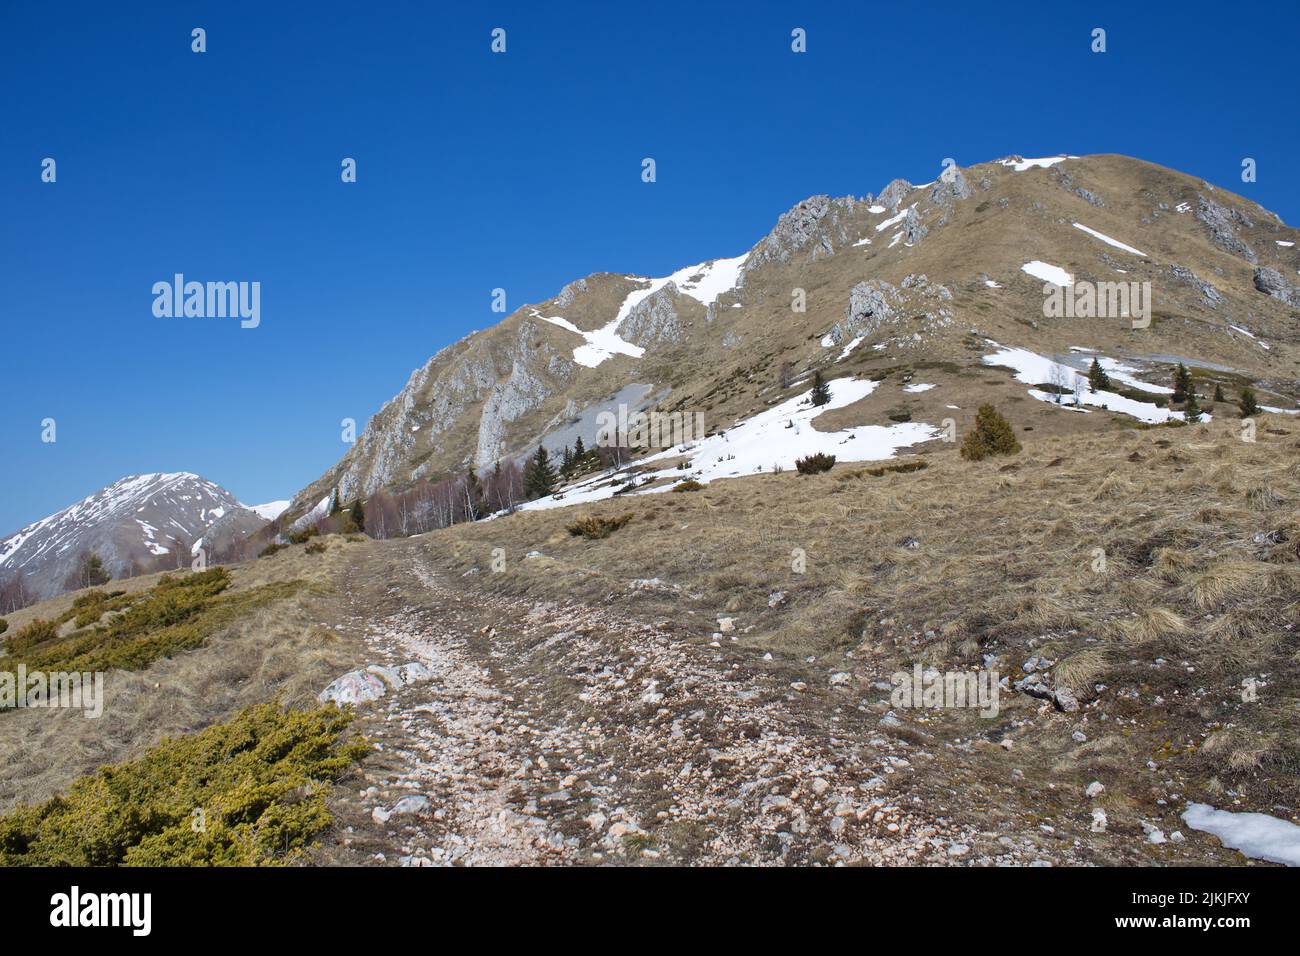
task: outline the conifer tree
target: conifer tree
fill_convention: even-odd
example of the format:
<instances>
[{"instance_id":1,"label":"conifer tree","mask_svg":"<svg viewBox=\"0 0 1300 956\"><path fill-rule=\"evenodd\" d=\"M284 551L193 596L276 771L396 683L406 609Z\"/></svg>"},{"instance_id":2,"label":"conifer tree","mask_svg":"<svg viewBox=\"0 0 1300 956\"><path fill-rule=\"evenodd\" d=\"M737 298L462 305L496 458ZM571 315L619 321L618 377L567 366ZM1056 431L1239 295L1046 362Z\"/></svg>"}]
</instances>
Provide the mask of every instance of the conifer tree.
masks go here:
<instances>
[{"instance_id":1,"label":"conifer tree","mask_svg":"<svg viewBox=\"0 0 1300 956\"><path fill-rule=\"evenodd\" d=\"M1187 422L1191 423L1199 421L1202 414L1194 391L1188 390L1184 404L1184 417Z\"/></svg>"},{"instance_id":2,"label":"conifer tree","mask_svg":"<svg viewBox=\"0 0 1300 956\"><path fill-rule=\"evenodd\" d=\"M1242 418L1249 418L1259 414L1261 410L1257 402L1255 393L1252 388L1247 387L1242 389L1239 399L1238 404Z\"/></svg>"},{"instance_id":3,"label":"conifer tree","mask_svg":"<svg viewBox=\"0 0 1300 956\"><path fill-rule=\"evenodd\" d=\"M1097 358L1094 358L1088 373L1088 379L1091 392L1105 391L1110 389L1111 384L1107 374L1100 364Z\"/></svg>"},{"instance_id":4,"label":"conifer tree","mask_svg":"<svg viewBox=\"0 0 1300 956\"><path fill-rule=\"evenodd\" d=\"M1226 401L1221 385L1216 383L1213 399L1214 403L1220 403Z\"/></svg>"},{"instance_id":5,"label":"conifer tree","mask_svg":"<svg viewBox=\"0 0 1300 956\"><path fill-rule=\"evenodd\" d=\"M821 406L827 404L831 399L831 394L828 384L824 381L820 371L814 373L813 385L811 395L811 401L814 406Z\"/></svg>"},{"instance_id":6,"label":"conifer tree","mask_svg":"<svg viewBox=\"0 0 1300 956\"><path fill-rule=\"evenodd\" d=\"M553 494L557 476L544 446L539 446L535 454L529 460L524 473L524 490L527 497L531 500Z\"/></svg>"},{"instance_id":7,"label":"conifer tree","mask_svg":"<svg viewBox=\"0 0 1300 956\"><path fill-rule=\"evenodd\" d=\"M1174 373L1174 390L1171 399L1174 403L1181 403L1185 401L1188 394L1192 392L1192 385L1190 373L1184 364L1180 362Z\"/></svg>"},{"instance_id":8,"label":"conifer tree","mask_svg":"<svg viewBox=\"0 0 1300 956\"><path fill-rule=\"evenodd\" d=\"M362 501L359 497L354 503L350 511L350 516L358 531L365 532L365 513Z\"/></svg>"}]
</instances>

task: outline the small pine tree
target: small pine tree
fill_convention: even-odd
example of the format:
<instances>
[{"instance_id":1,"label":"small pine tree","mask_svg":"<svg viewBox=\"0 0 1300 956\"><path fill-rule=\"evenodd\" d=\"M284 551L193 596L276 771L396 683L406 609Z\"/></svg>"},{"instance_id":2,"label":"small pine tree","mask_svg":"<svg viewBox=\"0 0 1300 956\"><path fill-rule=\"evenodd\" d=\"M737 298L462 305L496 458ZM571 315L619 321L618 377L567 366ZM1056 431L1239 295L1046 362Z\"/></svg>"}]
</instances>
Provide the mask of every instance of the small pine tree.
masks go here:
<instances>
[{"instance_id":1,"label":"small pine tree","mask_svg":"<svg viewBox=\"0 0 1300 956\"><path fill-rule=\"evenodd\" d=\"M1184 404L1184 417L1187 422L1191 423L1199 421L1202 414L1194 391L1188 391Z\"/></svg>"},{"instance_id":2,"label":"small pine tree","mask_svg":"<svg viewBox=\"0 0 1300 956\"><path fill-rule=\"evenodd\" d=\"M580 461L587 453L582 439L579 435L575 441L573 455L575 462Z\"/></svg>"},{"instance_id":3,"label":"small pine tree","mask_svg":"<svg viewBox=\"0 0 1300 956\"><path fill-rule=\"evenodd\" d=\"M1021 447L1010 424L1006 420L992 404L983 404L978 408L975 428L966 435L960 450L961 457L968 460L977 461L992 455L1008 455L1018 453Z\"/></svg>"},{"instance_id":4,"label":"small pine tree","mask_svg":"<svg viewBox=\"0 0 1300 956\"><path fill-rule=\"evenodd\" d=\"M1173 385L1174 389L1171 399L1174 403L1181 403L1185 401L1187 396L1192 390L1192 385L1190 373L1184 364L1180 362L1174 373Z\"/></svg>"},{"instance_id":5,"label":"small pine tree","mask_svg":"<svg viewBox=\"0 0 1300 956\"><path fill-rule=\"evenodd\" d=\"M1239 399L1238 404L1242 418L1249 418L1259 414L1261 410L1257 402L1256 395L1252 388L1247 387L1242 389Z\"/></svg>"},{"instance_id":6,"label":"small pine tree","mask_svg":"<svg viewBox=\"0 0 1300 956\"><path fill-rule=\"evenodd\" d=\"M1111 384L1107 374L1100 364L1097 358L1094 358L1090 367L1088 374L1088 379L1091 392L1106 391L1110 389Z\"/></svg>"},{"instance_id":7,"label":"small pine tree","mask_svg":"<svg viewBox=\"0 0 1300 956\"><path fill-rule=\"evenodd\" d=\"M827 404L831 399L831 394L828 384L824 381L820 371L814 373L813 385L811 395L811 401L814 406L821 406Z\"/></svg>"},{"instance_id":8,"label":"small pine tree","mask_svg":"<svg viewBox=\"0 0 1300 956\"><path fill-rule=\"evenodd\" d=\"M1213 398L1214 403L1221 403L1226 401L1221 385L1216 383Z\"/></svg>"},{"instance_id":9,"label":"small pine tree","mask_svg":"<svg viewBox=\"0 0 1300 956\"><path fill-rule=\"evenodd\" d=\"M365 514L362 500L359 497L354 503L350 511L350 517L358 532L365 532Z\"/></svg>"},{"instance_id":10,"label":"small pine tree","mask_svg":"<svg viewBox=\"0 0 1300 956\"><path fill-rule=\"evenodd\" d=\"M570 476L574 467L575 459L570 447L566 445L563 450L560 470L560 474L566 478Z\"/></svg>"},{"instance_id":11,"label":"small pine tree","mask_svg":"<svg viewBox=\"0 0 1300 956\"><path fill-rule=\"evenodd\" d=\"M539 446L533 457L529 460L524 472L524 487L525 493L530 500L543 497L553 493L557 477L554 467L550 463L549 455L543 446Z\"/></svg>"}]
</instances>

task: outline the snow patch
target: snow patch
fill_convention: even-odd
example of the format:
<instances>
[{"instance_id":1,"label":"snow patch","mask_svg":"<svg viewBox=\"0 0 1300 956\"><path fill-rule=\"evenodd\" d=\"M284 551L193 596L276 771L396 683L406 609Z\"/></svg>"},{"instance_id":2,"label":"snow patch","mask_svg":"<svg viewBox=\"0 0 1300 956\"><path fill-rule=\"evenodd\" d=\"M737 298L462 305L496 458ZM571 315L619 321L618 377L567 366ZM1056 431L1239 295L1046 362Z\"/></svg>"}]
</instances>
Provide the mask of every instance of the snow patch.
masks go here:
<instances>
[{"instance_id":1,"label":"snow patch","mask_svg":"<svg viewBox=\"0 0 1300 956\"><path fill-rule=\"evenodd\" d=\"M1225 847L1237 850L1247 857L1292 866L1300 866L1300 826L1266 814L1249 812L1238 813L1220 810L1206 804L1190 803L1182 815L1183 821L1191 828L1217 837Z\"/></svg>"},{"instance_id":2,"label":"snow patch","mask_svg":"<svg viewBox=\"0 0 1300 956\"><path fill-rule=\"evenodd\" d=\"M1022 172L1032 168L1047 168L1069 159L1078 157L1062 155L1061 156L1029 159L1007 159L999 160L1000 164L1011 167L1017 172Z\"/></svg>"},{"instance_id":3,"label":"snow patch","mask_svg":"<svg viewBox=\"0 0 1300 956\"><path fill-rule=\"evenodd\" d=\"M1039 260L1033 260L1021 266L1021 271L1047 282L1066 287L1073 287L1073 276L1062 268Z\"/></svg>"},{"instance_id":4,"label":"snow patch","mask_svg":"<svg viewBox=\"0 0 1300 956\"><path fill-rule=\"evenodd\" d=\"M291 502L288 500L278 500L257 505L249 506L244 506L249 510L254 512L268 521L272 521L279 517L289 506Z\"/></svg>"},{"instance_id":5,"label":"snow patch","mask_svg":"<svg viewBox=\"0 0 1300 956\"><path fill-rule=\"evenodd\" d=\"M1079 405L1099 407L1118 412L1151 424L1184 418L1183 413L1125 397L1110 391L1090 392L1086 374L1061 363L1021 348L1003 347L995 343L989 343L999 350L983 358L984 364L1011 367L1017 380L1030 385L1058 384L1052 380L1054 374L1061 379L1060 384L1068 390L1073 388L1077 380L1080 386ZM1142 382L1131 376L1132 369L1108 358L1097 358L1110 377L1152 393L1169 393L1171 389ZM1057 404L1063 409L1076 410L1072 390L1061 396L1032 387L1028 394L1037 400ZM1211 416L1203 413L1203 421L1211 421Z\"/></svg>"},{"instance_id":6,"label":"snow patch","mask_svg":"<svg viewBox=\"0 0 1300 956\"><path fill-rule=\"evenodd\" d=\"M1074 222L1073 226L1112 246L1132 254L1145 257L1145 253L1137 249L1103 234L1080 223Z\"/></svg>"},{"instance_id":7,"label":"snow patch","mask_svg":"<svg viewBox=\"0 0 1300 956\"><path fill-rule=\"evenodd\" d=\"M820 452L835 455L838 461L872 461L893 458L899 449L930 440L938 433L932 425L915 422L886 426L875 425L853 426L839 431L822 432L813 427L813 421L823 413L848 406L870 395L879 383L858 378L841 378L826 383L831 395L830 402L817 408L811 404L811 389L740 422L725 431L691 443L670 448L637 462L638 466L688 455L693 467L687 471L674 466L636 476L642 480L693 478L705 484L716 479L770 472L773 468L792 469L796 459ZM576 485L557 495L524 504L523 509L548 509L610 498L626 477L607 472ZM670 491L672 481L638 494Z\"/></svg>"}]
</instances>

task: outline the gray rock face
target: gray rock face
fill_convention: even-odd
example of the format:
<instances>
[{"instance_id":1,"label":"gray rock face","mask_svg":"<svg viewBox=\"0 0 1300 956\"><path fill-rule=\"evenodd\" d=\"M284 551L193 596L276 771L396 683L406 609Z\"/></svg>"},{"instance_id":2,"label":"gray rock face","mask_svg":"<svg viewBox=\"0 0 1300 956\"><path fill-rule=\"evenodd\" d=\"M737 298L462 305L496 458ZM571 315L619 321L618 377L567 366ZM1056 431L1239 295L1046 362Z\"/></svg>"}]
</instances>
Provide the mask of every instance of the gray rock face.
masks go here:
<instances>
[{"instance_id":1,"label":"gray rock face","mask_svg":"<svg viewBox=\"0 0 1300 956\"><path fill-rule=\"evenodd\" d=\"M852 288L845 319L836 325L830 334L837 344L860 335L870 335L879 330L883 324L896 318L893 303L897 298L897 288L884 280L870 280L859 283Z\"/></svg>"},{"instance_id":2,"label":"gray rock face","mask_svg":"<svg viewBox=\"0 0 1300 956\"><path fill-rule=\"evenodd\" d=\"M902 201L914 188L911 183L904 179L899 178L891 181L881 192L877 198L877 202L892 212L897 210L898 206Z\"/></svg>"},{"instance_id":3,"label":"gray rock face","mask_svg":"<svg viewBox=\"0 0 1300 956\"><path fill-rule=\"evenodd\" d=\"M1197 288L1200 293L1202 302L1208 306L1217 309L1224 299L1215 286L1208 282L1200 279L1191 269L1178 265L1172 265L1171 271L1175 279L1187 285Z\"/></svg>"},{"instance_id":4,"label":"gray rock face","mask_svg":"<svg viewBox=\"0 0 1300 956\"><path fill-rule=\"evenodd\" d=\"M530 353L529 340L537 328L531 323L524 323L520 330L519 341L519 354L515 357L509 376L494 387L485 402L480 419L475 464L480 470L492 467L500 458L504 448L505 426L540 406L551 394L550 388L531 371L529 363Z\"/></svg>"},{"instance_id":5,"label":"gray rock face","mask_svg":"<svg viewBox=\"0 0 1300 956\"><path fill-rule=\"evenodd\" d=\"M955 166L946 166L930 192L930 198L932 202L949 207L959 200L969 198L973 192L961 170Z\"/></svg>"},{"instance_id":6,"label":"gray rock face","mask_svg":"<svg viewBox=\"0 0 1300 956\"><path fill-rule=\"evenodd\" d=\"M468 340L464 339L441 350L411 375L403 389L371 418L356 443L333 471L332 486L337 489L340 500L346 501L369 494L397 480L408 480L412 475L403 471L403 464L414 456L418 443L428 443L458 422L467 405L480 401L497 382L496 364L489 355L467 348ZM293 509L312 505L331 488L319 482L295 496Z\"/></svg>"},{"instance_id":7,"label":"gray rock face","mask_svg":"<svg viewBox=\"0 0 1300 956\"><path fill-rule=\"evenodd\" d=\"M564 286L554 302L561 308L566 308L570 306L578 293L587 291L588 287L587 279L583 278L570 283Z\"/></svg>"},{"instance_id":8,"label":"gray rock face","mask_svg":"<svg viewBox=\"0 0 1300 956\"><path fill-rule=\"evenodd\" d=\"M903 225L904 229L904 242L909 246L915 245L928 233L928 229L921 221L914 205L908 209Z\"/></svg>"},{"instance_id":9,"label":"gray rock face","mask_svg":"<svg viewBox=\"0 0 1300 956\"><path fill-rule=\"evenodd\" d=\"M1063 189L1070 191L1096 207L1104 207L1105 203L1101 198L1089 190L1082 187L1076 187L1070 174L1065 170L1059 167L1052 167L1051 175Z\"/></svg>"},{"instance_id":10,"label":"gray rock face","mask_svg":"<svg viewBox=\"0 0 1300 956\"><path fill-rule=\"evenodd\" d=\"M1300 307L1300 288L1289 282L1278 270L1268 267L1260 267L1255 269L1253 283L1257 290L1281 301L1288 305Z\"/></svg>"},{"instance_id":11,"label":"gray rock face","mask_svg":"<svg viewBox=\"0 0 1300 956\"><path fill-rule=\"evenodd\" d=\"M811 260L833 254L836 244L844 245L850 238L844 219L857 207L857 201L850 196L834 199L823 194L805 199L781 216L774 228L752 251L744 266L744 275L763 264L771 262L788 262L794 254L812 245Z\"/></svg>"},{"instance_id":12,"label":"gray rock face","mask_svg":"<svg viewBox=\"0 0 1300 956\"><path fill-rule=\"evenodd\" d=\"M624 339L646 349L659 344L676 344L684 339L683 325L676 306L681 295L674 282L668 282L665 286L638 303L618 327L617 332Z\"/></svg>"},{"instance_id":13,"label":"gray rock face","mask_svg":"<svg viewBox=\"0 0 1300 956\"><path fill-rule=\"evenodd\" d=\"M1236 226L1253 227L1253 222L1238 210L1225 207L1203 196L1199 196L1196 218L1208 227L1212 239L1220 248L1253 264L1257 262L1256 255L1246 242L1236 235Z\"/></svg>"}]
</instances>

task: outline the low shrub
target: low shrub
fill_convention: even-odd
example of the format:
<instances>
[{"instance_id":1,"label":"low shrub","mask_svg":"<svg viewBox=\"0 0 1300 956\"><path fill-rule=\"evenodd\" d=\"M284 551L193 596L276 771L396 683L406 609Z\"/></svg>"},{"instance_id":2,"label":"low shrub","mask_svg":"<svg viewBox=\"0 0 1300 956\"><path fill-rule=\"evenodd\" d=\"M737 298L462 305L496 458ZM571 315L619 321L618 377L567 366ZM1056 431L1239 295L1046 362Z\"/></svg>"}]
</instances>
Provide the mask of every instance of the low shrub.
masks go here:
<instances>
[{"instance_id":1,"label":"low shrub","mask_svg":"<svg viewBox=\"0 0 1300 956\"><path fill-rule=\"evenodd\" d=\"M692 492L702 490L707 486L697 480L688 478L678 483L672 488L672 492L677 493Z\"/></svg>"},{"instance_id":2,"label":"low shrub","mask_svg":"<svg viewBox=\"0 0 1300 956\"><path fill-rule=\"evenodd\" d=\"M283 710L276 702L249 707L229 721L191 735L163 740L134 761L106 767L73 783L68 792L39 806L20 807L0 816L0 866L241 866L278 865L293 862L332 821L325 801L331 784L368 751L365 742L346 733L353 714L330 706L306 710Z\"/></svg>"},{"instance_id":3,"label":"low shrub","mask_svg":"<svg viewBox=\"0 0 1300 956\"><path fill-rule=\"evenodd\" d=\"M797 472L802 475L809 475L827 471L833 467L836 461L836 456L821 453L817 453L795 461Z\"/></svg>"},{"instance_id":4,"label":"low shrub","mask_svg":"<svg viewBox=\"0 0 1300 956\"><path fill-rule=\"evenodd\" d=\"M993 455L1008 455L1018 453L1021 447L1009 423L991 404L982 404L977 411L975 428L966 434L960 450L961 457L966 460L977 461Z\"/></svg>"},{"instance_id":5,"label":"low shrub","mask_svg":"<svg viewBox=\"0 0 1300 956\"><path fill-rule=\"evenodd\" d=\"M231 595L222 594L232 582L225 567L176 577L164 576L151 589L132 595L109 595L104 602L71 609L55 620L34 620L6 642L9 654L0 660L0 670L14 672L21 662L30 670L59 671L96 671L116 669L139 669L160 658L202 645L211 634L247 611L290 596L302 586L302 581L277 582ZM61 625L78 615L89 616L96 607L121 611L107 623L82 626L60 637Z\"/></svg>"},{"instance_id":6,"label":"low shrub","mask_svg":"<svg viewBox=\"0 0 1300 956\"><path fill-rule=\"evenodd\" d=\"M290 532L287 537L290 544L302 544L306 542L311 538L318 536L321 532L314 524L305 528Z\"/></svg>"},{"instance_id":7,"label":"low shrub","mask_svg":"<svg viewBox=\"0 0 1300 956\"><path fill-rule=\"evenodd\" d=\"M581 518L566 528L571 536L580 536L587 539L601 539L605 538L631 521L632 515L626 514L612 518L606 518L592 515Z\"/></svg>"}]
</instances>

